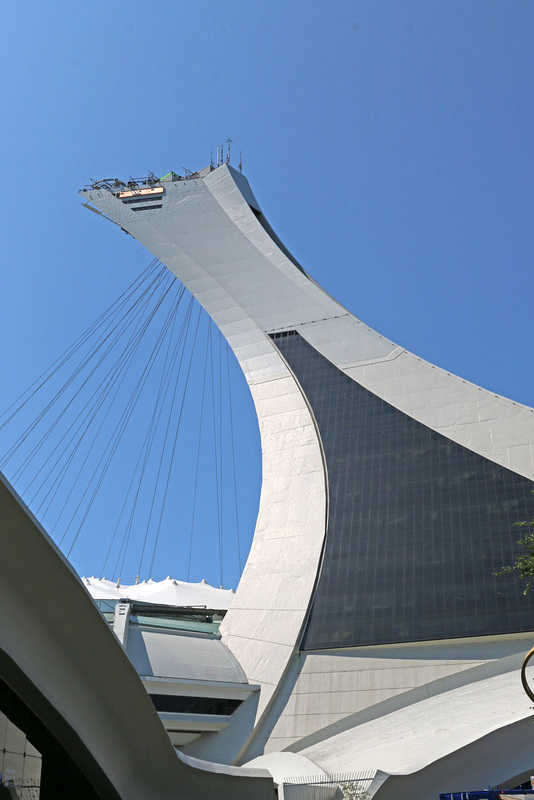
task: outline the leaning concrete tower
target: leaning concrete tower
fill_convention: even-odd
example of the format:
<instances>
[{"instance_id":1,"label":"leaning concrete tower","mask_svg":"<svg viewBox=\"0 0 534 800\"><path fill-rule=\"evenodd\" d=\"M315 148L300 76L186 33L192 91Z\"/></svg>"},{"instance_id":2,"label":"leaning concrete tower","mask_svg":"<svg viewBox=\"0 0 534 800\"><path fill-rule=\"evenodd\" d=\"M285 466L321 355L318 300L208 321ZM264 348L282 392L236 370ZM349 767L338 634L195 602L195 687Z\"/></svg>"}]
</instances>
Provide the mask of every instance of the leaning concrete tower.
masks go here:
<instances>
[{"instance_id":1,"label":"leaning concrete tower","mask_svg":"<svg viewBox=\"0 0 534 800\"><path fill-rule=\"evenodd\" d=\"M252 546L234 603L223 624L223 638L244 669L249 681L261 685L260 700L227 735L191 747L192 754L237 763L283 748L301 752L370 720L420 701L423 686L438 694L480 679L513 668L534 626L534 604L512 578L495 577L495 571L513 559L517 545L512 523L534 515L534 410L492 394L421 359L375 332L334 300L308 275L273 232L244 176L226 164L181 178L175 175L138 182L102 181L81 192L85 204L118 224L161 260L197 298L229 342L246 377L255 405L261 433L263 480L259 512Z\"/></svg>"}]
</instances>

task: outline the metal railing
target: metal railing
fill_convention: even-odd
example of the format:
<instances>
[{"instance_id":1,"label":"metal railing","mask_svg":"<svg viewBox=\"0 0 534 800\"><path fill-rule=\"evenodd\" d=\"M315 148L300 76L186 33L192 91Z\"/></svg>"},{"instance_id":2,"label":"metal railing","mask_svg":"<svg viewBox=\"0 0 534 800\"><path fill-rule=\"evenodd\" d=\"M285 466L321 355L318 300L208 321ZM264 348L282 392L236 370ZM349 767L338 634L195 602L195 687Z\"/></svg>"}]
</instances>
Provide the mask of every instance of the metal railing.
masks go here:
<instances>
[{"instance_id":1,"label":"metal railing","mask_svg":"<svg viewBox=\"0 0 534 800\"><path fill-rule=\"evenodd\" d=\"M162 177L157 177L152 171L146 176L135 178L131 176L125 181L118 178L111 178L96 180L84 186L83 191L103 189L113 192L120 191L126 189L134 189L170 181L186 181L200 177L198 171L194 172L184 168L185 175L179 175L173 171ZM212 164L211 170L215 169Z\"/></svg>"},{"instance_id":2,"label":"metal railing","mask_svg":"<svg viewBox=\"0 0 534 800\"><path fill-rule=\"evenodd\" d=\"M284 800L367 800L369 797L368 790L377 771L367 771L365 772L356 772L313 776L291 777L283 780L283 794Z\"/></svg>"}]
</instances>

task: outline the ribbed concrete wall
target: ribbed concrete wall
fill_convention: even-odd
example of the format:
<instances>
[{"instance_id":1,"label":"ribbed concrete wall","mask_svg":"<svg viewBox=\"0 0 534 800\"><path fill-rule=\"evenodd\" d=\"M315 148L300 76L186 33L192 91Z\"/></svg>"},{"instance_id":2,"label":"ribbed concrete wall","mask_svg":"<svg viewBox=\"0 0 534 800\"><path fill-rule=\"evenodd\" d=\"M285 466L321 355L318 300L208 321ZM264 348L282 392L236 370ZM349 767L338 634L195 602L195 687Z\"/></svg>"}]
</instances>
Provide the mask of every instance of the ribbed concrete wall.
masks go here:
<instances>
[{"instance_id":1,"label":"ribbed concrete wall","mask_svg":"<svg viewBox=\"0 0 534 800\"><path fill-rule=\"evenodd\" d=\"M249 759L262 752L275 752L285 749L299 752L316 743L359 725L371 715L379 716L412 704L434 692L447 692L454 684L454 676L461 673L461 681L467 684L501 671L517 671L531 643L531 633L498 637L481 637L475 639L346 649L302 654L294 660L277 698L247 755ZM517 674L518 696L520 686Z\"/></svg>"}]
</instances>

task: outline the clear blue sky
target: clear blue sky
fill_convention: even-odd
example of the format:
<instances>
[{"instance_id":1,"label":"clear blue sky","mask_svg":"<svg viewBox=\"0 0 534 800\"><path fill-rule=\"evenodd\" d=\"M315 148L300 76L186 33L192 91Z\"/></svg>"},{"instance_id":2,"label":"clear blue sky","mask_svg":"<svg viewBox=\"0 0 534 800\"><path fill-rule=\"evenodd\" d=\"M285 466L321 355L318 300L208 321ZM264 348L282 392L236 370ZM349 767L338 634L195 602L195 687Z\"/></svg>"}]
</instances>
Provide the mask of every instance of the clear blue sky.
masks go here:
<instances>
[{"instance_id":1,"label":"clear blue sky","mask_svg":"<svg viewBox=\"0 0 534 800\"><path fill-rule=\"evenodd\" d=\"M82 208L76 191L91 179L205 167L218 144L230 135L243 155L243 168L270 223L305 268L332 294L369 325L433 363L518 402L534 405L531 349L534 181L534 6L530 0L408 0L225 2L146 2L38 3L21 0L4 4L2 30L1 128L3 168L0 408L6 406L117 297L151 259L135 241ZM241 524L245 542L251 540L260 483L259 451L253 410L242 385L238 402L239 495L246 496ZM104 513L73 551L73 563L82 574L98 572L108 521ZM184 556L176 542L160 552L153 577L183 577ZM218 560L213 545L196 555L191 577L219 584ZM225 586L236 585L238 569L229 544Z\"/></svg>"}]
</instances>

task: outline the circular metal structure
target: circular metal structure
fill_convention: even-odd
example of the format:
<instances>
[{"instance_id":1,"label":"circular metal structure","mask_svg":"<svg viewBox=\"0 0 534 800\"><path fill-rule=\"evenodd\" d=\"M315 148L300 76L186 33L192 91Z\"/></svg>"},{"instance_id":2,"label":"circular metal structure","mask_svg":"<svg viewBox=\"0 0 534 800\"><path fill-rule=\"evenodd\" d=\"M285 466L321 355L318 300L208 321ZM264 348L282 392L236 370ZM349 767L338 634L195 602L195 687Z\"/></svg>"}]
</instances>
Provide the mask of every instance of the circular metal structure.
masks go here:
<instances>
[{"instance_id":1,"label":"circular metal structure","mask_svg":"<svg viewBox=\"0 0 534 800\"><path fill-rule=\"evenodd\" d=\"M526 670L529 663L531 659L534 655L534 647L529 650L523 662L521 670L521 681L525 692L531 701L534 702L534 694L530 688L529 688L526 676Z\"/></svg>"}]
</instances>

